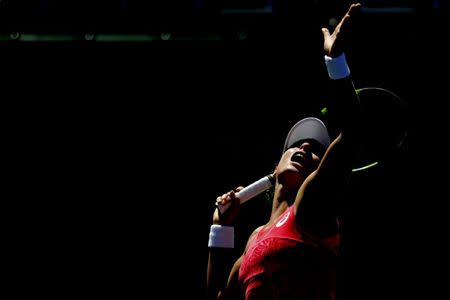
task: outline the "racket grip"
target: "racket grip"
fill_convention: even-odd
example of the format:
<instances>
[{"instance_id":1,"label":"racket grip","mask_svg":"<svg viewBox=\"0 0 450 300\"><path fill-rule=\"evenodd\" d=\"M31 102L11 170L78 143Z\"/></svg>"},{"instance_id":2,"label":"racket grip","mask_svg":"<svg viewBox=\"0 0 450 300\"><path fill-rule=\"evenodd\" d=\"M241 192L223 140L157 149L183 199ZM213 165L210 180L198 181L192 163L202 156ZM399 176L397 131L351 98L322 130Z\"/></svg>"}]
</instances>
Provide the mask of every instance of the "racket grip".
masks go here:
<instances>
[{"instance_id":1,"label":"racket grip","mask_svg":"<svg viewBox=\"0 0 450 300\"><path fill-rule=\"evenodd\" d=\"M271 174L269 174L247 186L240 191L236 193L236 198L238 198L241 204L242 204L263 192L273 186L275 182L275 177ZM221 214L225 213L226 210L230 207L231 203L224 204L226 205L216 204Z\"/></svg>"}]
</instances>

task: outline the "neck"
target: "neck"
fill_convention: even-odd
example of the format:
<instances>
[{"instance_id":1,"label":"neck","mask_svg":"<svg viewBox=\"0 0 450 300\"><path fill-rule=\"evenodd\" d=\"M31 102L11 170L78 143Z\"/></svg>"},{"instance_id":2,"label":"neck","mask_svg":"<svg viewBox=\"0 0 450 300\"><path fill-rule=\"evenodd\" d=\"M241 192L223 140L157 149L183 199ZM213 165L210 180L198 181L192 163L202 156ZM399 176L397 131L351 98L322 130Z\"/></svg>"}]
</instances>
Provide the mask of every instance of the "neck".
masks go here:
<instances>
[{"instance_id":1,"label":"neck","mask_svg":"<svg viewBox=\"0 0 450 300\"><path fill-rule=\"evenodd\" d=\"M291 205L294 203L297 193L297 189L289 189L285 188L282 184L277 184L275 187L273 202L272 208L271 219L272 220L276 218L282 213Z\"/></svg>"}]
</instances>

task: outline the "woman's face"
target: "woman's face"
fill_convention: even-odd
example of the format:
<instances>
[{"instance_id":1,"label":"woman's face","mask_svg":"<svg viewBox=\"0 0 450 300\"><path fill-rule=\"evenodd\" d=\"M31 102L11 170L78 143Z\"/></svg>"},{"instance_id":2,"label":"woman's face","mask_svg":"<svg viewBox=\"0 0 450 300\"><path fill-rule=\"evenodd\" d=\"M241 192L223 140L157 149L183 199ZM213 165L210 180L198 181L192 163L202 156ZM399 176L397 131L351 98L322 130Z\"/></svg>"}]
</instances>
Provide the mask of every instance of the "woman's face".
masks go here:
<instances>
[{"instance_id":1,"label":"woman's face","mask_svg":"<svg viewBox=\"0 0 450 300\"><path fill-rule=\"evenodd\" d=\"M289 188L296 188L298 189L305 179L315 170L316 170L325 151L323 146L314 140L302 140L295 144L284 152L278 164L276 172L277 174L278 182Z\"/></svg>"}]
</instances>

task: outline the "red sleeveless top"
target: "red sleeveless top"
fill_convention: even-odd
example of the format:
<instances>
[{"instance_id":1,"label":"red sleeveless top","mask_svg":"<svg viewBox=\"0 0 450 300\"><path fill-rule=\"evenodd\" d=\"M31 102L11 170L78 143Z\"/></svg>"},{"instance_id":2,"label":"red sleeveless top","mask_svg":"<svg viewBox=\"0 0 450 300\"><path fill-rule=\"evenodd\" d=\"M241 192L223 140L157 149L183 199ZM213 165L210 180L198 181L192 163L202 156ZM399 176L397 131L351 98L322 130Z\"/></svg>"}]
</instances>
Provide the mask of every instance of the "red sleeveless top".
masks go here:
<instances>
[{"instance_id":1,"label":"red sleeveless top","mask_svg":"<svg viewBox=\"0 0 450 300\"><path fill-rule=\"evenodd\" d=\"M239 281L245 292L245 299L294 299L311 300L324 299L329 300L334 299L335 289L335 272L337 252L340 241L338 233L325 239L320 239L299 230L294 213L294 209L292 205L270 225L262 228L250 242L244 254L239 271Z\"/></svg>"}]
</instances>

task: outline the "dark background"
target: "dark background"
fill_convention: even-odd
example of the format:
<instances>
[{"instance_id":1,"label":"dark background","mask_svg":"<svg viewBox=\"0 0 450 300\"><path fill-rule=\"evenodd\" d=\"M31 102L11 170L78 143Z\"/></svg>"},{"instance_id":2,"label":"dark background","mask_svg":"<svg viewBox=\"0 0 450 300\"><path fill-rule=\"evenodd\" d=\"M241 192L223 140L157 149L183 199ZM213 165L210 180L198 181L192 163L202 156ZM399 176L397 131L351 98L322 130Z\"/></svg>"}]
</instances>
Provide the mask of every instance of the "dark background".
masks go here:
<instances>
[{"instance_id":1,"label":"dark background","mask_svg":"<svg viewBox=\"0 0 450 300\"><path fill-rule=\"evenodd\" d=\"M136 298L163 294L167 297L204 298L208 236L215 198L237 186L247 184L272 171L280 155L286 132L301 117L319 113L327 101L327 75L323 63L321 27L344 14L351 1L206 1L124 1L0 1L3 105L5 143L11 168L7 169L8 186L14 191L8 197L16 208L17 215L7 228L11 233L12 267L9 276L17 294L28 293L50 297L84 296ZM345 298L411 297L418 294L427 298L438 293L440 280L431 267L442 265L444 214L442 207L444 180L436 172L445 172L445 112L446 52L442 44L449 12L448 1L363 1L363 9L351 34L352 42L347 54L356 87L378 86L391 89L408 103L409 125L407 141L391 162L354 176L345 212L343 287ZM243 206L243 221L237 229L237 255L241 250L246 234L267 216L270 204L264 201L252 201Z\"/></svg>"}]
</instances>

